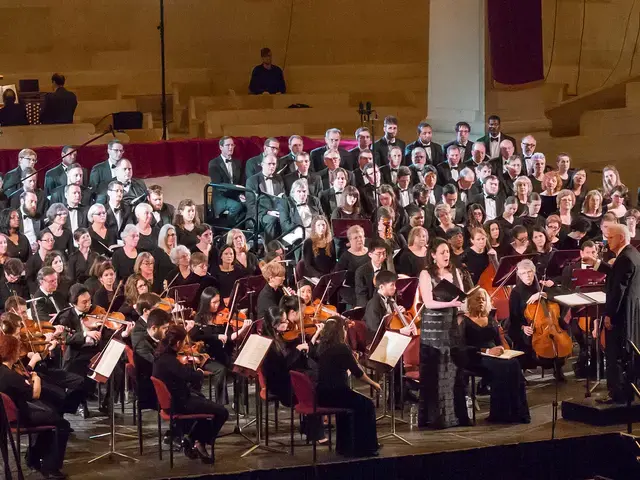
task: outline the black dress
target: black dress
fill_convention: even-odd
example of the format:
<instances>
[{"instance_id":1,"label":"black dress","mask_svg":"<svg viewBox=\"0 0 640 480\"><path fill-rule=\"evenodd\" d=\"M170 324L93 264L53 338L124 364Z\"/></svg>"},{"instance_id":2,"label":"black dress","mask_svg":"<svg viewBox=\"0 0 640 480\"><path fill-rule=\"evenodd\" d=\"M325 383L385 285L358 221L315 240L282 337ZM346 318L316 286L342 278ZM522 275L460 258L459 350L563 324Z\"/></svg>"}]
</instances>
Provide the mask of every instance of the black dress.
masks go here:
<instances>
[{"instance_id":1,"label":"black dress","mask_svg":"<svg viewBox=\"0 0 640 480\"><path fill-rule=\"evenodd\" d=\"M465 251L463 262L470 274L474 285L477 284L481 275L489 265L489 258L487 252L479 253L470 248Z\"/></svg>"},{"instance_id":2,"label":"black dress","mask_svg":"<svg viewBox=\"0 0 640 480\"><path fill-rule=\"evenodd\" d=\"M195 227L192 231L187 230L182 227L175 226L176 233L177 237L177 241L179 245L183 245L191 251L191 250L199 241L197 237L195 231Z\"/></svg>"},{"instance_id":3,"label":"black dress","mask_svg":"<svg viewBox=\"0 0 640 480\"><path fill-rule=\"evenodd\" d=\"M151 231L148 235L144 235L139 231L139 239L137 247L137 250L143 252L153 252L158 245L158 241L159 229L156 227L152 227Z\"/></svg>"},{"instance_id":4,"label":"black dress","mask_svg":"<svg viewBox=\"0 0 640 480\"><path fill-rule=\"evenodd\" d=\"M212 270L212 277L215 279L221 298L226 298L230 297L235 283L239 278L243 278L246 274L235 266L232 271L227 272L221 271L218 265Z\"/></svg>"},{"instance_id":5,"label":"black dress","mask_svg":"<svg viewBox=\"0 0 640 480\"><path fill-rule=\"evenodd\" d=\"M88 229L92 241L91 246L91 251L96 252L97 254L106 256L110 258L113 253L108 247L116 244L118 238L117 234L114 230L108 229L105 237L104 238L94 231L90 226Z\"/></svg>"},{"instance_id":6,"label":"black dress","mask_svg":"<svg viewBox=\"0 0 640 480\"><path fill-rule=\"evenodd\" d=\"M191 439L203 443L214 443L220 430L228 418L229 414L225 407L214 403L204 397L199 391L202 385L203 374L194 370L191 366L184 365L179 362L175 351L168 351L155 359L153 366L153 376L164 382L172 397L175 412L183 414L210 413L214 414L213 420L181 421L180 429L184 432L190 432Z\"/></svg>"},{"instance_id":7,"label":"black dress","mask_svg":"<svg viewBox=\"0 0 640 480\"><path fill-rule=\"evenodd\" d=\"M263 288L260 292L257 299L256 310L256 318L259 319L264 318L265 313L269 307L278 306L281 298L285 295L284 294L281 288L277 289L273 289L269 284L265 284Z\"/></svg>"},{"instance_id":8,"label":"black dress","mask_svg":"<svg viewBox=\"0 0 640 480\"><path fill-rule=\"evenodd\" d=\"M7 256L11 258L16 258L20 259L25 264L31 255L31 246L26 236L21 233L18 233L18 243L14 244L11 240L7 240Z\"/></svg>"},{"instance_id":9,"label":"black dress","mask_svg":"<svg viewBox=\"0 0 640 480\"><path fill-rule=\"evenodd\" d=\"M362 378L363 372L356 361L350 348L343 343L323 348L319 344L317 357L318 367L318 375L317 394L319 406L328 407L348 408L352 410L353 423L351 423L348 415L342 414L336 416L336 452L343 455L367 456L377 451L378 447L376 426L375 407L372 401L367 397L351 389L348 384L347 370L357 378Z\"/></svg>"},{"instance_id":10,"label":"black dress","mask_svg":"<svg viewBox=\"0 0 640 480\"><path fill-rule=\"evenodd\" d=\"M408 248L406 248L396 256L394 260L396 273L400 274L404 274L410 277L417 277L423 269L425 269L427 265L427 255L420 257L416 255Z\"/></svg>"},{"instance_id":11,"label":"black dress","mask_svg":"<svg viewBox=\"0 0 640 480\"><path fill-rule=\"evenodd\" d=\"M60 236L53 235L53 233L48 226L41 232L48 232L52 234L54 239L54 245L53 249L62 252L65 256L67 259L69 255L74 249L73 242L73 235L71 231L67 228L63 228Z\"/></svg>"},{"instance_id":12,"label":"black dress","mask_svg":"<svg viewBox=\"0 0 640 480\"><path fill-rule=\"evenodd\" d=\"M246 267L236 260L234 265L239 268L245 272L245 276L250 275L248 276L259 274L260 272L259 265L259 261L256 255L251 252L246 252L247 265Z\"/></svg>"},{"instance_id":13,"label":"black dress","mask_svg":"<svg viewBox=\"0 0 640 480\"><path fill-rule=\"evenodd\" d=\"M480 350L492 348L501 344L497 323L491 318L487 325L482 327L477 324L465 315L460 326L462 340L461 345L465 353L463 366L472 371L477 371L482 377L487 379L491 389L489 421L502 422L520 422L529 423L530 417L526 394L526 388L525 381L520 364L515 358L508 360L489 357L480 354Z\"/></svg>"},{"instance_id":14,"label":"black dress","mask_svg":"<svg viewBox=\"0 0 640 480\"><path fill-rule=\"evenodd\" d=\"M325 248L319 248L315 255L313 251L311 239L306 239L303 245L303 251L304 271L306 276L313 277L320 277L331 272L334 268L336 264L336 253L333 241L329 245L329 253L328 255Z\"/></svg>"},{"instance_id":15,"label":"black dress","mask_svg":"<svg viewBox=\"0 0 640 480\"><path fill-rule=\"evenodd\" d=\"M134 269L135 263L137 258L130 258L125 252L123 247L115 250L112 257L112 262L118 279L126 282L127 278L134 273Z\"/></svg>"},{"instance_id":16,"label":"black dress","mask_svg":"<svg viewBox=\"0 0 640 480\"><path fill-rule=\"evenodd\" d=\"M343 302L350 306L356 304L355 285L355 271L361 266L371 260L367 253L360 255L353 255L350 251L346 250L340 257L338 262L335 267L334 271L347 271L344 283L344 285L340 287L339 292L340 297Z\"/></svg>"},{"instance_id":17,"label":"black dress","mask_svg":"<svg viewBox=\"0 0 640 480\"><path fill-rule=\"evenodd\" d=\"M84 283L89 276L90 269L98 256L96 252L90 250L86 259L80 250L76 250L70 254L68 261L68 272L71 279L76 283Z\"/></svg>"}]
</instances>

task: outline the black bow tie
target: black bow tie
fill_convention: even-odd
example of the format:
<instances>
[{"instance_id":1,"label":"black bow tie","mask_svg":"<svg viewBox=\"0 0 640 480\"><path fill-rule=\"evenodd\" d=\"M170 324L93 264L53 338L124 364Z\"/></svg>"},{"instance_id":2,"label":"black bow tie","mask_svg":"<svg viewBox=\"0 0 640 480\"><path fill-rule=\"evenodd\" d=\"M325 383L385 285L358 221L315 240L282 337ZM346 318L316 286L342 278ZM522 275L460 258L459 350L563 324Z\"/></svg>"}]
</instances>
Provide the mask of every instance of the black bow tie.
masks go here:
<instances>
[{"instance_id":1,"label":"black bow tie","mask_svg":"<svg viewBox=\"0 0 640 480\"><path fill-rule=\"evenodd\" d=\"M232 163L232 159L224 159L223 157L224 162L230 164L228 163Z\"/></svg>"},{"instance_id":2,"label":"black bow tie","mask_svg":"<svg viewBox=\"0 0 640 480\"><path fill-rule=\"evenodd\" d=\"M497 142L499 141L499 137L490 137L490 141L493 142Z\"/></svg>"},{"instance_id":3,"label":"black bow tie","mask_svg":"<svg viewBox=\"0 0 640 480\"><path fill-rule=\"evenodd\" d=\"M86 313L80 313L78 316L79 319L82 319L88 316L87 315Z\"/></svg>"},{"instance_id":4,"label":"black bow tie","mask_svg":"<svg viewBox=\"0 0 640 480\"><path fill-rule=\"evenodd\" d=\"M396 172L396 173L398 172L398 168L391 168L391 172Z\"/></svg>"},{"instance_id":5,"label":"black bow tie","mask_svg":"<svg viewBox=\"0 0 640 480\"><path fill-rule=\"evenodd\" d=\"M299 178L302 179L307 179L308 177L308 175L305 175L299 174Z\"/></svg>"},{"instance_id":6,"label":"black bow tie","mask_svg":"<svg viewBox=\"0 0 640 480\"><path fill-rule=\"evenodd\" d=\"M110 164L110 168L113 169L117 168L115 164Z\"/></svg>"},{"instance_id":7,"label":"black bow tie","mask_svg":"<svg viewBox=\"0 0 640 480\"><path fill-rule=\"evenodd\" d=\"M491 199L495 201L496 200L496 196L494 195L489 194L487 195L486 196L487 199Z\"/></svg>"},{"instance_id":8,"label":"black bow tie","mask_svg":"<svg viewBox=\"0 0 640 480\"><path fill-rule=\"evenodd\" d=\"M22 219L25 220L25 219L32 218L27 214L23 214Z\"/></svg>"},{"instance_id":9,"label":"black bow tie","mask_svg":"<svg viewBox=\"0 0 640 480\"><path fill-rule=\"evenodd\" d=\"M122 210L121 206L120 208L117 208L113 209L114 214L122 211Z\"/></svg>"},{"instance_id":10,"label":"black bow tie","mask_svg":"<svg viewBox=\"0 0 640 480\"><path fill-rule=\"evenodd\" d=\"M307 202L303 202L305 203L299 203L298 202L297 207L306 206L308 205Z\"/></svg>"},{"instance_id":11,"label":"black bow tie","mask_svg":"<svg viewBox=\"0 0 640 480\"><path fill-rule=\"evenodd\" d=\"M266 176L264 177L266 182L268 180L273 180L273 176Z\"/></svg>"},{"instance_id":12,"label":"black bow tie","mask_svg":"<svg viewBox=\"0 0 640 480\"><path fill-rule=\"evenodd\" d=\"M129 182L123 182L123 185L125 188L130 186L131 184L130 180Z\"/></svg>"},{"instance_id":13,"label":"black bow tie","mask_svg":"<svg viewBox=\"0 0 640 480\"><path fill-rule=\"evenodd\" d=\"M76 211L80 208L78 207L69 207L67 208L69 212L76 210L74 211Z\"/></svg>"},{"instance_id":14,"label":"black bow tie","mask_svg":"<svg viewBox=\"0 0 640 480\"><path fill-rule=\"evenodd\" d=\"M424 148L430 148L431 146L431 142L427 143L429 144L422 144L420 145Z\"/></svg>"}]
</instances>

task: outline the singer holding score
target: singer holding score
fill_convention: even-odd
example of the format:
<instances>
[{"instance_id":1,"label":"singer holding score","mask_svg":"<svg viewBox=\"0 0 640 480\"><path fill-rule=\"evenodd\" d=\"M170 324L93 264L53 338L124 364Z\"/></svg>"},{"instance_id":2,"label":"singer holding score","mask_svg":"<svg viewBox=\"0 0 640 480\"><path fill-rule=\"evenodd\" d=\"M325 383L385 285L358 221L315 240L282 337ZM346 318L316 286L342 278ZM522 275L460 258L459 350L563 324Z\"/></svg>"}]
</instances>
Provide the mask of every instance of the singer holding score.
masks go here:
<instances>
[{"instance_id":1,"label":"singer holding score","mask_svg":"<svg viewBox=\"0 0 640 480\"><path fill-rule=\"evenodd\" d=\"M584 262L594 266L595 270L606 273L606 302L604 308L604 323L606 346L605 352L606 358L606 373L608 396L595 400L602 404L616 404L626 402L623 376L624 361L628 350L627 340L631 341L637 346L640 342L640 253L630 243L630 233L625 225L613 224L608 227L604 233L609 249L615 256L615 260L612 265L598 259L594 252L582 258Z\"/></svg>"}]
</instances>

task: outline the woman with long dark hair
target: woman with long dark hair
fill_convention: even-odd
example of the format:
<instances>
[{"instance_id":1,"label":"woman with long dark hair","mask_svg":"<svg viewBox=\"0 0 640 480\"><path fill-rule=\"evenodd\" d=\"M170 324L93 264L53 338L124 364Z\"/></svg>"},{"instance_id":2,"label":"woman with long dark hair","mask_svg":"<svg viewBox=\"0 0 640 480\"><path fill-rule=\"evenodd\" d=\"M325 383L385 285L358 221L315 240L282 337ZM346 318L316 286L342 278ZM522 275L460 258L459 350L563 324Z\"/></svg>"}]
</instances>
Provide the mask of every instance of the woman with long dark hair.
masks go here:
<instances>
[{"instance_id":1,"label":"woman with long dark hair","mask_svg":"<svg viewBox=\"0 0 640 480\"><path fill-rule=\"evenodd\" d=\"M352 410L353 419L352 423L348 415L342 414L337 415L336 422L336 452L343 455L368 456L377 455L379 446L377 439L375 412L375 407L371 399L351 389L348 382L348 373L379 391L381 386L369 378L356 362L353 352L345 342L346 332L346 327L342 319L337 317L331 317L324 323L324 327L320 333L315 351L315 357L318 363L318 374L317 391L318 405L324 407L348 408ZM350 450L352 438L354 450Z\"/></svg>"},{"instance_id":2,"label":"woman with long dark hair","mask_svg":"<svg viewBox=\"0 0 640 480\"><path fill-rule=\"evenodd\" d=\"M7 256L13 258L18 258L25 264L31 255L32 249L29 241L25 235L20 232L20 215L18 211L14 209L3 209L0 213L0 233L4 234L8 239L7 250Z\"/></svg>"},{"instance_id":3,"label":"woman with long dark hair","mask_svg":"<svg viewBox=\"0 0 640 480\"><path fill-rule=\"evenodd\" d=\"M171 395L175 412L182 414L195 414L210 413L214 415L212 420L179 421L182 432L189 432L183 440L183 447L185 455L189 458L200 458L203 463L211 464L215 463L215 441L220 430L230 415L224 406L215 404L204 397L200 391L204 376L204 370L181 364L176 355L184 345L187 334L184 328L178 325L171 325L155 351L156 357L153 366L153 376L164 382ZM207 452L206 444L211 444L211 454Z\"/></svg>"}]
</instances>

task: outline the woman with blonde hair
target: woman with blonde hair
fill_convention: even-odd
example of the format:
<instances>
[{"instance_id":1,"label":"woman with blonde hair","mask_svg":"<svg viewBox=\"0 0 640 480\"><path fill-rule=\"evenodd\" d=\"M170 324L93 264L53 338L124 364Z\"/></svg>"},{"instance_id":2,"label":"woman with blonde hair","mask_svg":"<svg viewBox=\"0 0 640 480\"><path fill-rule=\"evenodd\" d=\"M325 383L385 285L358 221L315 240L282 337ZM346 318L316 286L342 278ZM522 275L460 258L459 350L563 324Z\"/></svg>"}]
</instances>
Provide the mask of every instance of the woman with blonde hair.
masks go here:
<instances>
[{"instance_id":1,"label":"woman with blonde hair","mask_svg":"<svg viewBox=\"0 0 640 480\"><path fill-rule=\"evenodd\" d=\"M470 293L467 299L467 311L460 322L461 342L463 355L458 356L458 360L464 368L477 372L489 381L490 389L490 411L488 420L492 422L519 423L530 423L530 415L527 401L525 381L520 364L517 359L504 359L492 358L502 355L504 351L499 324L491 315L491 299L486 290L479 288Z\"/></svg>"},{"instance_id":2,"label":"woman with blonde hair","mask_svg":"<svg viewBox=\"0 0 640 480\"><path fill-rule=\"evenodd\" d=\"M408 236L408 245L401 253L397 255L394 261L395 265L396 273L406 275L410 277L417 277L420 273L427 265L427 256L429 239L429 235L426 228L418 226L411 229Z\"/></svg>"},{"instance_id":3,"label":"woman with blonde hair","mask_svg":"<svg viewBox=\"0 0 640 480\"><path fill-rule=\"evenodd\" d=\"M600 224L603 214L603 196L601 192L597 190L590 190L585 196L581 212L581 216L587 220L590 223L591 227L586 236L587 239L592 239L598 237L600 234Z\"/></svg>"},{"instance_id":4,"label":"woman with blonde hair","mask_svg":"<svg viewBox=\"0 0 640 480\"><path fill-rule=\"evenodd\" d=\"M311 233L309 238L305 239L303 246L303 256L305 275L318 278L331 272L335 267L337 258L332 234L328 220L322 215L314 215L311 222Z\"/></svg>"},{"instance_id":5,"label":"woman with blonde hair","mask_svg":"<svg viewBox=\"0 0 640 480\"><path fill-rule=\"evenodd\" d=\"M153 255L148 252L141 252L138 256L134 265L134 273L143 277L149 284L151 286L149 291L158 294L162 292L162 282L163 278L158 275L155 268L156 261Z\"/></svg>"},{"instance_id":6,"label":"woman with blonde hair","mask_svg":"<svg viewBox=\"0 0 640 480\"><path fill-rule=\"evenodd\" d=\"M573 209L575 205L575 195L570 189L563 189L556 195L556 201L558 208L556 214L560 217L562 225L564 226L565 233L568 233L568 229L575 217L573 213Z\"/></svg>"},{"instance_id":7,"label":"woman with blonde hair","mask_svg":"<svg viewBox=\"0 0 640 480\"><path fill-rule=\"evenodd\" d=\"M236 260L235 261L236 265L244 270L249 276L259 272L259 261L255 254L249 251L245 235L240 229L232 229L227 233L226 244L234 247Z\"/></svg>"},{"instance_id":8,"label":"woman with blonde hair","mask_svg":"<svg viewBox=\"0 0 640 480\"><path fill-rule=\"evenodd\" d=\"M621 179L619 172L615 166L611 165L606 165L603 169L602 184L603 204L608 204L611 200L611 193L614 188L622 184Z\"/></svg>"}]
</instances>

